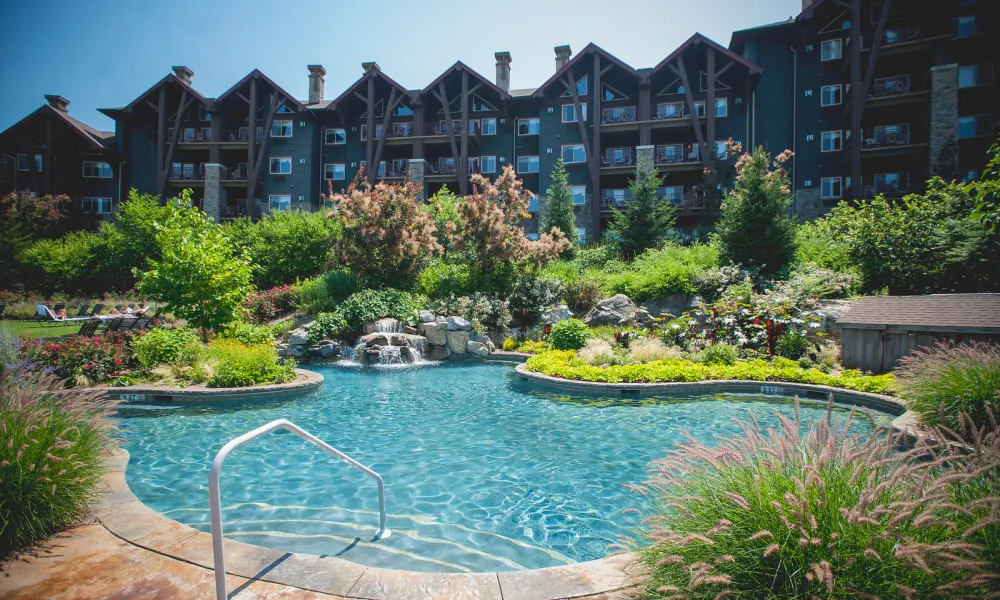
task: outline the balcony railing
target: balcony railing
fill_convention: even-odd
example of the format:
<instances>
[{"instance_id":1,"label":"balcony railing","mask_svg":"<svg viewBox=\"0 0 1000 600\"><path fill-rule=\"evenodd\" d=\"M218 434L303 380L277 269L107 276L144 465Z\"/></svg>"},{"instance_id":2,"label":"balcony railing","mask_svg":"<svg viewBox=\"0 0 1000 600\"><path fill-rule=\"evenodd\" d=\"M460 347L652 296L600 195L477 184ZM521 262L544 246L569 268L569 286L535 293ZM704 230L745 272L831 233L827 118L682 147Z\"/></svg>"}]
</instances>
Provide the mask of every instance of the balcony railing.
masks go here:
<instances>
[{"instance_id":1,"label":"balcony railing","mask_svg":"<svg viewBox=\"0 0 1000 600\"><path fill-rule=\"evenodd\" d=\"M716 204L695 188L690 188L683 191L680 196L674 195L674 192L661 189L656 196L662 201L667 201L674 205L678 210L687 211L712 209ZM617 193L613 190L603 190L600 204L603 209L615 208L620 209L633 198L631 190L626 190Z\"/></svg>"},{"instance_id":2,"label":"balcony railing","mask_svg":"<svg viewBox=\"0 0 1000 600\"><path fill-rule=\"evenodd\" d=\"M245 167L243 168L238 167L232 168L223 166L220 170L220 179L224 181L245 181L247 178L247 171Z\"/></svg>"},{"instance_id":3,"label":"balcony railing","mask_svg":"<svg viewBox=\"0 0 1000 600\"><path fill-rule=\"evenodd\" d=\"M423 135L430 136L449 135L453 129L454 132L461 132L461 120L453 120L451 129L446 122L429 123L425 123ZM479 135L481 130L478 122L471 120L469 122L469 134L474 135Z\"/></svg>"},{"instance_id":4,"label":"balcony railing","mask_svg":"<svg viewBox=\"0 0 1000 600\"><path fill-rule=\"evenodd\" d=\"M171 170L169 179L172 181L192 181L205 179L204 172L194 171L195 172Z\"/></svg>"},{"instance_id":5,"label":"balcony railing","mask_svg":"<svg viewBox=\"0 0 1000 600\"><path fill-rule=\"evenodd\" d=\"M221 141L234 142L249 142L249 127L241 127L239 128L229 129L226 133L226 138ZM256 141L260 142L263 138L263 127L256 127Z\"/></svg>"},{"instance_id":6,"label":"balcony railing","mask_svg":"<svg viewBox=\"0 0 1000 600\"><path fill-rule=\"evenodd\" d=\"M910 75L899 76L875 79L870 93L868 98L881 98L910 93L911 89L910 84Z\"/></svg>"},{"instance_id":7,"label":"balcony railing","mask_svg":"<svg viewBox=\"0 0 1000 600\"><path fill-rule=\"evenodd\" d=\"M681 118L687 116L687 112L682 103L658 104L653 115L653 120L665 120Z\"/></svg>"},{"instance_id":8,"label":"balcony railing","mask_svg":"<svg viewBox=\"0 0 1000 600\"><path fill-rule=\"evenodd\" d=\"M654 161L656 165L665 165L687 163L694 163L700 161L700 150L698 146L693 144L686 145L682 144L675 144L671 145L661 145L656 147Z\"/></svg>"},{"instance_id":9,"label":"balcony railing","mask_svg":"<svg viewBox=\"0 0 1000 600\"><path fill-rule=\"evenodd\" d=\"M407 122L405 123L394 123L387 133L387 137L398 138L405 138L413 136L415 130L413 122Z\"/></svg>"},{"instance_id":10,"label":"balcony railing","mask_svg":"<svg viewBox=\"0 0 1000 600\"><path fill-rule=\"evenodd\" d=\"M864 149L904 146L910 144L910 128L908 124L903 125L885 126L875 127L873 132L868 130L862 144ZM868 138L867 134L872 134Z\"/></svg>"},{"instance_id":11,"label":"balcony railing","mask_svg":"<svg viewBox=\"0 0 1000 600\"><path fill-rule=\"evenodd\" d=\"M602 167L608 167L629 166L635 164L635 153L633 148L615 148L611 149L607 149L601 157L601 163Z\"/></svg>"},{"instance_id":12,"label":"balcony railing","mask_svg":"<svg viewBox=\"0 0 1000 600\"><path fill-rule=\"evenodd\" d=\"M405 178L408 174L408 161L401 161L390 165L384 177L389 178Z\"/></svg>"},{"instance_id":13,"label":"balcony railing","mask_svg":"<svg viewBox=\"0 0 1000 600\"><path fill-rule=\"evenodd\" d=\"M434 175L449 175L457 173L456 165L452 162L439 162L437 165L433 164L427 164L429 174Z\"/></svg>"},{"instance_id":14,"label":"balcony railing","mask_svg":"<svg viewBox=\"0 0 1000 600\"><path fill-rule=\"evenodd\" d=\"M601 120L601 124L625 123L636 122L636 107L626 107L608 108L602 109Z\"/></svg>"},{"instance_id":15,"label":"balcony railing","mask_svg":"<svg viewBox=\"0 0 1000 600\"><path fill-rule=\"evenodd\" d=\"M891 45L913 40L919 38L921 33L919 28L907 25L902 26L888 27L884 30L882 38L882 43L886 45Z\"/></svg>"}]
</instances>

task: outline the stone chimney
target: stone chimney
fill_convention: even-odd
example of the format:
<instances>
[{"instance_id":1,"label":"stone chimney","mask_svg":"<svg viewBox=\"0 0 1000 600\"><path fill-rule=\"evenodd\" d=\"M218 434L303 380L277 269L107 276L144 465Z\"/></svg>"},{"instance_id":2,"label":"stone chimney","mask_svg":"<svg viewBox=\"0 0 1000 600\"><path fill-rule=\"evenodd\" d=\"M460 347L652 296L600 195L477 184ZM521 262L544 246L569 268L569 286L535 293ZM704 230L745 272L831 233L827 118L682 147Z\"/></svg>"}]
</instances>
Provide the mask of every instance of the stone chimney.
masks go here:
<instances>
[{"instance_id":1,"label":"stone chimney","mask_svg":"<svg viewBox=\"0 0 1000 600\"><path fill-rule=\"evenodd\" d=\"M326 70L322 65L308 65L309 75L309 87L308 104L316 104L320 102L324 99L325 78Z\"/></svg>"},{"instance_id":2,"label":"stone chimney","mask_svg":"<svg viewBox=\"0 0 1000 600\"><path fill-rule=\"evenodd\" d=\"M57 95L44 95L45 98L49 106L64 113L68 113L68 106L71 102L64 97Z\"/></svg>"},{"instance_id":3,"label":"stone chimney","mask_svg":"<svg viewBox=\"0 0 1000 600\"><path fill-rule=\"evenodd\" d=\"M185 66L173 66L172 69L175 75L186 84L191 84L191 79L193 76L194 72Z\"/></svg>"},{"instance_id":4,"label":"stone chimney","mask_svg":"<svg viewBox=\"0 0 1000 600\"><path fill-rule=\"evenodd\" d=\"M554 47L556 66L556 70L559 70L569 62L572 55L571 49L569 45L565 45L561 46Z\"/></svg>"},{"instance_id":5,"label":"stone chimney","mask_svg":"<svg viewBox=\"0 0 1000 600\"><path fill-rule=\"evenodd\" d=\"M495 53L496 63L496 85L504 91L509 93L510 87L510 75L511 69L510 65L512 61L510 53L505 51Z\"/></svg>"},{"instance_id":6,"label":"stone chimney","mask_svg":"<svg viewBox=\"0 0 1000 600\"><path fill-rule=\"evenodd\" d=\"M376 62L372 61L373 62L363 62L361 66L362 66L364 73L366 74L372 70L380 70L380 68Z\"/></svg>"}]
</instances>

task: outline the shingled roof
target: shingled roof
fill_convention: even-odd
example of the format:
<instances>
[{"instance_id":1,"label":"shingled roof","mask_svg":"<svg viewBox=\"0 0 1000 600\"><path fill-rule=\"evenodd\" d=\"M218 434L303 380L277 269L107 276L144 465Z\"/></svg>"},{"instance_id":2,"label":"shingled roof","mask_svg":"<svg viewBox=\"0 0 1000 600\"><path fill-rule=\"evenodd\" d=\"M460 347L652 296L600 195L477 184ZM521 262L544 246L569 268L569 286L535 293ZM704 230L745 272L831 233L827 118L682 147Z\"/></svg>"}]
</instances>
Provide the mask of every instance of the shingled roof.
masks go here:
<instances>
[{"instance_id":1,"label":"shingled roof","mask_svg":"<svg viewBox=\"0 0 1000 600\"><path fill-rule=\"evenodd\" d=\"M1000 294L940 294L917 296L880 296L863 298L838 320L838 326L871 329L900 329L918 331L959 331L969 333L1000 333Z\"/></svg>"}]
</instances>

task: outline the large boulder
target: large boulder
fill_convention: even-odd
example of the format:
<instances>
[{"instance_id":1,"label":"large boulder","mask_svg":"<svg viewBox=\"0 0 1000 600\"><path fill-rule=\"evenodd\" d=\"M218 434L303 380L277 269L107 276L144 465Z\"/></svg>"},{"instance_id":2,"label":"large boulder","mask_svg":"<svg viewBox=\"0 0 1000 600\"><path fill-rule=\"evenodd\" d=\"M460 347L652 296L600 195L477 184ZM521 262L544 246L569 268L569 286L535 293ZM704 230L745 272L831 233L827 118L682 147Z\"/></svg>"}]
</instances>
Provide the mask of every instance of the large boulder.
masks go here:
<instances>
[{"instance_id":1,"label":"large boulder","mask_svg":"<svg viewBox=\"0 0 1000 600\"><path fill-rule=\"evenodd\" d=\"M419 335L419 331L416 327L406 326L404 327L403 328L403 333L411 335Z\"/></svg>"},{"instance_id":2,"label":"large boulder","mask_svg":"<svg viewBox=\"0 0 1000 600\"><path fill-rule=\"evenodd\" d=\"M443 346L447 343L446 338L447 324L434 322L424 322L419 325L419 330L427 340L427 344L431 346Z\"/></svg>"},{"instance_id":3,"label":"large boulder","mask_svg":"<svg viewBox=\"0 0 1000 600\"><path fill-rule=\"evenodd\" d=\"M471 331L471 323L465 318L458 316L449 316L447 319L447 327L449 331Z\"/></svg>"},{"instance_id":4,"label":"large boulder","mask_svg":"<svg viewBox=\"0 0 1000 600\"><path fill-rule=\"evenodd\" d=\"M637 307L625 294L618 294L610 298L600 301L584 318L584 322L589 326L613 325L615 326L624 325L631 322L635 316Z\"/></svg>"},{"instance_id":5,"label":"large boulder","mask_svg":"<svg viewBox=\"0 0 1000 600\"><path fill-rule=\"evenodd\" d=\"M488 347L484 343L475 341L469 341L467 345L467 349L470 354L483 358L488 357L490 353Z\"/></svg>"},{"instance_id":6,"label":"large boulder","mask_svg":"<svg viewBox=\"0 0 1000 600\"><path fill-rule=\"evenodd\" d=\"M290 346L297 346L306 345L308 342L308 332L304 327L300 327L289 332L288 338L284 341Z\"/></svg>"},{"instance_id":7,"label":"large boulder","mask_svg":"<svg viewBox=\"0 0 1000 600\"><path fill-rule=\"evenodd\" d=\"M419 321L422 323L431 322L435 322L436 318L435 314L430 311L426 310L421 310L418 314Z\"/></svg>"},{"instance_id":8,"label":"large boulder","mask_svg":"<svg viewBox=\"0 0 1000 600\"><path fill-rule=\"evenodd\" d=\"M332 358L340 356L342 352L342 348L337 342L330 340L322 340L313 350L314 354L322 358Z\"/></svg>"},{"instance_id":9,"label":"large boulder","mask_svg":"<svg viewBox=\"0 0 1000 600\"><path fill-rule=\"evenodd\" d=\"M552 307L541 314L540 321L541 323L551 325L563 320L571 319L574 315L573 314L566 305L559 305L554 307Z\"/></svg>"},{"instance_id":10,"label":"large boulder","mask_svg":"<svg viewBox=\"0 0 1000 600\"><path fill-rule=\"evenodd\" d=\"M483 344L488 348L489 352L493 352L496 350L494 342L487 336L475 332L471 332L469 337L470 343L474 342L478 342Z\"/></svg>"},{"instance_id":11,"label":"large boulder","mask_svg":"<svg viewBox=\"0 0 1000 600\"><path fill-rule=\"evenodd\" d=\"M676 294L655 300L648 300L642 304L642 308L646 309L649 314L654 317L669 315L674 318L679 317L684 313L697 308L703 302L703 298L698 295L691 296L679 294Z\"/></svg>"},{"instance_id":12,"label":"large boulder","mask_svg":"<svg viewBox=\"0 0 1000 600\"><path fill-rule=\"evenodd\" d=\"M469 332L465 331L448 331L446 335L447 341L447 345L454 354L463 354L467 352L469 337Z\"/></svg>"},{"instance_id":13,"label":"large boulder","mask_svg":"<svg viewBox=\"0 0 1000 600\"><path fill-rule=\"evenodd\" d=\"M834 335L839 335L840 332L839 319L857 302L852 300L820 300L817 304L816 308L809 312L820 319L820 326L821 330Z\"/></svg>"},{"instance_id":14,"label":"large boulder","mask_svg":"<svg viewBox=\"0 0 1000 600\"><path fill-rule=\"evenodd\" d=\"M449 358L451 354L451 350L447 346L441 345L434 346L429 346L426 358L428 360L445 360Z\"/></svg>"}]
</instances>

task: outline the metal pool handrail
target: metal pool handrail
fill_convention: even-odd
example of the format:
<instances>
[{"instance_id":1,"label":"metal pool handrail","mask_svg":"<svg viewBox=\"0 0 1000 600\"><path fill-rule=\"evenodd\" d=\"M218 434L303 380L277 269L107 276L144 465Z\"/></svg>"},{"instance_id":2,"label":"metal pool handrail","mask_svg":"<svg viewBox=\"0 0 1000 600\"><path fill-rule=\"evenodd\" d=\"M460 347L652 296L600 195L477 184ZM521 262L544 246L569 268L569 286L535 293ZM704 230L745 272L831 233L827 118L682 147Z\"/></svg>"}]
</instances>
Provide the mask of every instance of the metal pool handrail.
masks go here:
<instances>
[{"instance_id":1,"label":"metal pool handrail","mask_svg":"<svg viewBox=\"0 0 1000 600\"><path fill-rule=\"evenodd\" d=\"M226 573L223 543L223 534L221 500L219 483L223 464L230 453L237 448L265 434L277 429L285 429L354 467L376 480L378 490L379 512L380 518L379 529L375 539L385 539L391 535L391 531L384 528L386 519L383 481L380 475L289 421L285 419L278 419L234 439L227 443L218 453L214 459L210 470L209 487L211 522L216 591L217 600L226 600L227 596L225 579Z\"/></svg>"}]
</instances>

